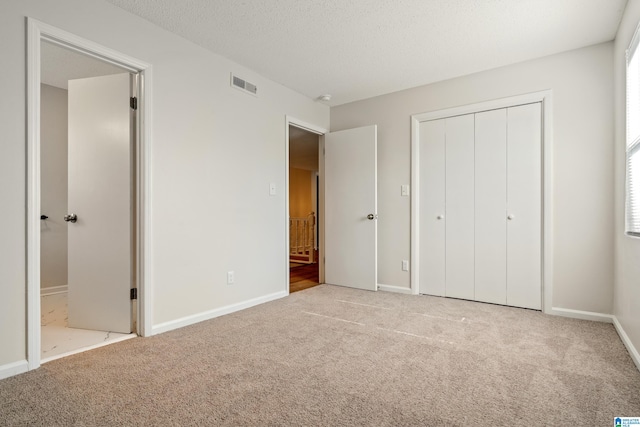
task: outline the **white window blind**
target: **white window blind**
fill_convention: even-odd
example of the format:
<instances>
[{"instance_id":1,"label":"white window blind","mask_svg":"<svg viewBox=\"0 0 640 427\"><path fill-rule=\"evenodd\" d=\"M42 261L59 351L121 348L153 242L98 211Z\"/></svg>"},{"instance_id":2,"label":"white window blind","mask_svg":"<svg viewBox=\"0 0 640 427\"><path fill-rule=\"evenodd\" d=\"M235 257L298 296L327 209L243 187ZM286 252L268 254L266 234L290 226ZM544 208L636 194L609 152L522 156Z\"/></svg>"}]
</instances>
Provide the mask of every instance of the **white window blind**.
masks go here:
<instances>
[{"instance_id":1,"label":"white window blind","mask_svg":"<svg viewBox=\"0 0 640 427\"><path fill-rule=\"evenodd\" d=\"M627 51L627 128L626 151L626 190L625 194L626 200L626 233L631 235L640 236L640 53L638 49L640 38L637 30Z\"/></svg>"}]
</instances>

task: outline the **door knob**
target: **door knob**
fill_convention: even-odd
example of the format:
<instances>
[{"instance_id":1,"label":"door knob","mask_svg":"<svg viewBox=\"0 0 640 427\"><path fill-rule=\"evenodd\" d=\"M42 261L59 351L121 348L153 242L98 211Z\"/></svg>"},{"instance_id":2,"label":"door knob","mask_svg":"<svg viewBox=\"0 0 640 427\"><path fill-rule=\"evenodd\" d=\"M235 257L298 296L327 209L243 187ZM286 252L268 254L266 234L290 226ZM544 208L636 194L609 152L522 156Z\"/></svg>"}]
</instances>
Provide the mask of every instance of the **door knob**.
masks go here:
<instances>
[{"instance_id":1,"label":"door knob","mask_svg":"<svg viewBox=\"0 0 640 427\"><path fill-rule=\"evenodd\" d=\"M75 214L68 214L64 216L64 221L69 222L76 223L77 219L77 215Z\"/></svg>"},{"instance_id":2,"label":"door knob","mask_svg":"<svg viewBox=\"0 0 640 427\"><path fill-rule=\"evenodd\" d=\"M440 220L444 219L444 215L439 215L438 214L437 219Z\"/></svg>"},{"instance_id":3,"label":"door knob","mask_svg":"<svg viewBox=\"0 0 640 427\"><path fill-rule=\"evenodd\" d=\"M373 214L368 214L367 217L367 219L372 220L377 219L378 216Z\"/></svg>"},{"instance_id":4,"label":"door knob","mask_svg":"<svg viewBox=\"0 0 640 427\"><path fill-rule=\"evenodd\" d=\"M515 217L514 215L510 214L507 216L508 221L509 220L513 220Z\"/></svg>"}]
</instances>

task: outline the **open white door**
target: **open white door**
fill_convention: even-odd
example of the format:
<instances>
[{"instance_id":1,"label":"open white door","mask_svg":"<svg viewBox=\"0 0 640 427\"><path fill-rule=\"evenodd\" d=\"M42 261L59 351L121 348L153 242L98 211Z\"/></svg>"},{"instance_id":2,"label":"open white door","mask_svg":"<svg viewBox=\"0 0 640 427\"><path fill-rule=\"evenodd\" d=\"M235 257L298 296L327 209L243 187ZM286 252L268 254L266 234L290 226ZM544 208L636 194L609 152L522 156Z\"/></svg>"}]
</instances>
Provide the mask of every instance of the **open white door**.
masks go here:
<instances>
[{"instance_id":1,"label":"open white door","mask_svg":"<svg viewBox=\"0 0 640 427\"><path fill-rule=\"evenodd\" d=\"M325 283L375 291L377 287L377 129L376 125L330 133L325 135L325 268Z\"/></svg>"},{"instance_id":2,"label":"open white door","mask_svg":"<svg viewBox=\"0 0 640 427\"><path fill-rule=\"evenodd\" d=\"M76 222L68 221L68 327L126 333L130 333L132 329L130 290L132 286L132 158L130 98L130 75L126 73L107 76L69 81L68 100L69 115L68 182L68 212L77 216Z\"/></svg>"}]
</instances>

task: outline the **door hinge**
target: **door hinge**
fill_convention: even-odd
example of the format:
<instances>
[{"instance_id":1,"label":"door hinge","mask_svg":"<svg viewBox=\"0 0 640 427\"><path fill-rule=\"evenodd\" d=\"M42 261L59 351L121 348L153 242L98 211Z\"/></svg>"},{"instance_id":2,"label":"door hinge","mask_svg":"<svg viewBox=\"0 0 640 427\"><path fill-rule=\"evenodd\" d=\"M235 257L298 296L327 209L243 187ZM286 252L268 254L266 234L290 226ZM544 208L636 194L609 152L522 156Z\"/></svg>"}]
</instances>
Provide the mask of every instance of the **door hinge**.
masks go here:
<instances>
[{"instance_id":1,"label":"door hinge","mask_svg":"<svg viewBox=\"0 0 640 427\"><path fill-rule=\"evenodd\" d=\"M131 97L130 100L130 105L131 109L136 110L137 110L137 97Z\"/></svg>"},{"instance_id":2,"label":"door hinge","mask_svg":"<svg viewBox=\"0 0 640 427\"><path fill-rule=\"evenodd\" d=\"M137 288L131 288L130 291L130 299L133 300L137 300Z\"/></svg>"}]
</instances>

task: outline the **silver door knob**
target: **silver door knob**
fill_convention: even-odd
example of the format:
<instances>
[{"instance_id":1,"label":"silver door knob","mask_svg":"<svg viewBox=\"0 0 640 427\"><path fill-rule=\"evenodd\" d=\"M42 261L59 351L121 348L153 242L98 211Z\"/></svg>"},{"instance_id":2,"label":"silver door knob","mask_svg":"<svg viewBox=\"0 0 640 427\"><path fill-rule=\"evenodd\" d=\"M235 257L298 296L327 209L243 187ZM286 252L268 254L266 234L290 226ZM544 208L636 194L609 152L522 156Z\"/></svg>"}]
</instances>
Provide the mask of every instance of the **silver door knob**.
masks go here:
<instances>
[{"instance_id":1,"label":"silver door knob","mask_svg":"<svg viewBox=\"0 0 640 427\"><path fill-rule=\"evenodd\" d=\"M373 214L368 214L367 217L367 219L372 220L377 219L378 216Z\"/></svg>"},{"instance_id":2,"label":"silver door knob","mask_svg":"<svg viewBox=\"0 0 640 427\"><path fill-rule=\"evenodd\" d=\"M438 214L437 219L440 220L444 219L444 215L439 215Z\"/></svg>"},{"instance_id":3,"label":"silver door knob","mask_svg":"<svg viewBox=\"0 0 640 427\"><path fill-rule=\"evenodd\" d=\"M507 216L508 221L509 220L513 220L515 217L514 215L510 214Z\"/></svg>"},{"instance_id":4,"label":"silver door knob","mask_svg":"<svg viewBox=\"0 0 640 427\"><path fill-rule=\"evenodd\" d=\"M64 216L64 221L69 222L76 223L77 219L77 215L75 214L68 214Z\"/></svg>"}]
</instances>

